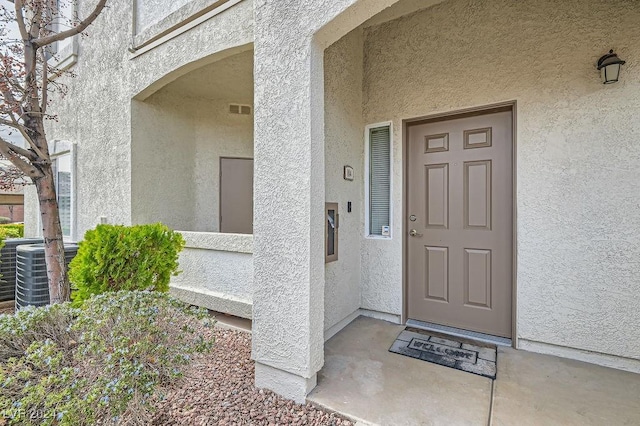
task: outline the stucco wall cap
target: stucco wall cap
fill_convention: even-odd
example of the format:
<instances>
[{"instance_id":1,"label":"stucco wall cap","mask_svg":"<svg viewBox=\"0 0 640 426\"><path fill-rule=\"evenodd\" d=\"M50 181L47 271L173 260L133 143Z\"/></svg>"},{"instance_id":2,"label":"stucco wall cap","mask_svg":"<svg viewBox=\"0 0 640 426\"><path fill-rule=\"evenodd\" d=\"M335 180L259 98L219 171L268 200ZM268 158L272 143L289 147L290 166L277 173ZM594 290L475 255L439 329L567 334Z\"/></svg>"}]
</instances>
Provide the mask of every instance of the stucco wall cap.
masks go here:
<instances>
[{"instance_id":1,"label":"stucco wall cap","mask_svg":"<svg viewBox=\"0 0 640 426\"><path fill-rule=\"evenodd\" d=\"M185 238L185 247L190 248L213 250L253 254L253 235L241 234L215 233L203 232L178 231Z\"/></svg>"}]
</instances>

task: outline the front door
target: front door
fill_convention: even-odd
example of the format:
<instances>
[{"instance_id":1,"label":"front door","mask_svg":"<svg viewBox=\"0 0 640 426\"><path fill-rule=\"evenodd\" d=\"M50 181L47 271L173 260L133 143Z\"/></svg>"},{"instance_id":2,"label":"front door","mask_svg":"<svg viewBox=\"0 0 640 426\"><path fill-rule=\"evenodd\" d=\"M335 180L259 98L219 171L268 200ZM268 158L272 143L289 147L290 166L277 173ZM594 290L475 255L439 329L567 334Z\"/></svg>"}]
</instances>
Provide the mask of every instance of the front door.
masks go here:
<instances>
[{"instance_id":1,"label":"front door","mask_svg":"<svg viewBox=\"0 0 640 426\"><path fill-rule=\"evenodd\" d=\"M505 111L437 121L427 121L409 126L408 131L408 237L408 317L414 319L511 338L512 263L512 111Z\"/></svg>"}]
</instances>

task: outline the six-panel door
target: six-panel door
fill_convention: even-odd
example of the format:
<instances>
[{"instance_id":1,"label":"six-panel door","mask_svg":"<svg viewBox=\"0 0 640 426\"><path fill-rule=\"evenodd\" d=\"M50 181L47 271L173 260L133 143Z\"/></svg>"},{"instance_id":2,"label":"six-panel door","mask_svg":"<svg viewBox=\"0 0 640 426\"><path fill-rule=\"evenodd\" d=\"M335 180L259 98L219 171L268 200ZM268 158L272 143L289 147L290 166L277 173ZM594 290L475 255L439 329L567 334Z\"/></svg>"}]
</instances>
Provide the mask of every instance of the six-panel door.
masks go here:
<instances>
[{"instance_id":1,"label":"six-panel door","mask_svg":"<svg viewBox=\"0 0 640 426\"><path fill-rule=\"evenodd\" d=\"M510 111L501 112L408 126L408 209L407 213L408 241L408 314L410 318L511 338L512 262L512 116Z\"/></svg>"}]
</instances>

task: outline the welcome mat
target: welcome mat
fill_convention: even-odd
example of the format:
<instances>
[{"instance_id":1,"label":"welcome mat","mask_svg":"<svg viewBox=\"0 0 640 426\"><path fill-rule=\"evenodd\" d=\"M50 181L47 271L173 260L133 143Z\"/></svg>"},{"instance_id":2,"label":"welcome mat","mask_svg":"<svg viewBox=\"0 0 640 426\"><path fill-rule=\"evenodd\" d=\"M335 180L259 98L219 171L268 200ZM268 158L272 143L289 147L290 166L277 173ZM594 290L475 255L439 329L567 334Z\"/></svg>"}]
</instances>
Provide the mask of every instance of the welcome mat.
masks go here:
<instances>
[{"instance_id":1,"label":"welcome mat","mask_svg":"<svg viewBox=\"0 0 640 426\"><path fill-rule=\"evenodd\" d=\"M495 345L413 328L408 326L399 335L388 351L448 367L490 378L495 380L496 374L497 349Z\"/></svg>"}]
</instances>

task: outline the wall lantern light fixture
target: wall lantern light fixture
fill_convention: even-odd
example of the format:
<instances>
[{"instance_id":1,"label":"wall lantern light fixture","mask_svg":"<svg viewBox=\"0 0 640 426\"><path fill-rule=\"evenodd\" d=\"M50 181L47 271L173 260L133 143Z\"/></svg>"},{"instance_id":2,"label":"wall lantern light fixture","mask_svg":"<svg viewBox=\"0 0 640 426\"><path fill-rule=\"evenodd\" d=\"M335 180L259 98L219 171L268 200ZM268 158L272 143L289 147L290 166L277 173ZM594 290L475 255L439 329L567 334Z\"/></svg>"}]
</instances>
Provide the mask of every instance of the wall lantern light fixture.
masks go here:
<instances>
[{"instance_id":1,"label":"wall lantern light fixture","mask_svg":"<svg viewBox=\"0 0 640 426\"><path fill-rule=\"evenodd\" d=\"M604 84L609 84L617 82L619 78L620 71L621 65L625 65L625 61L620 59L611 49L608 54L603 55L598 61L597 65L597 69L601 72L601 77Z\"/></svg>"}]
</instances>

